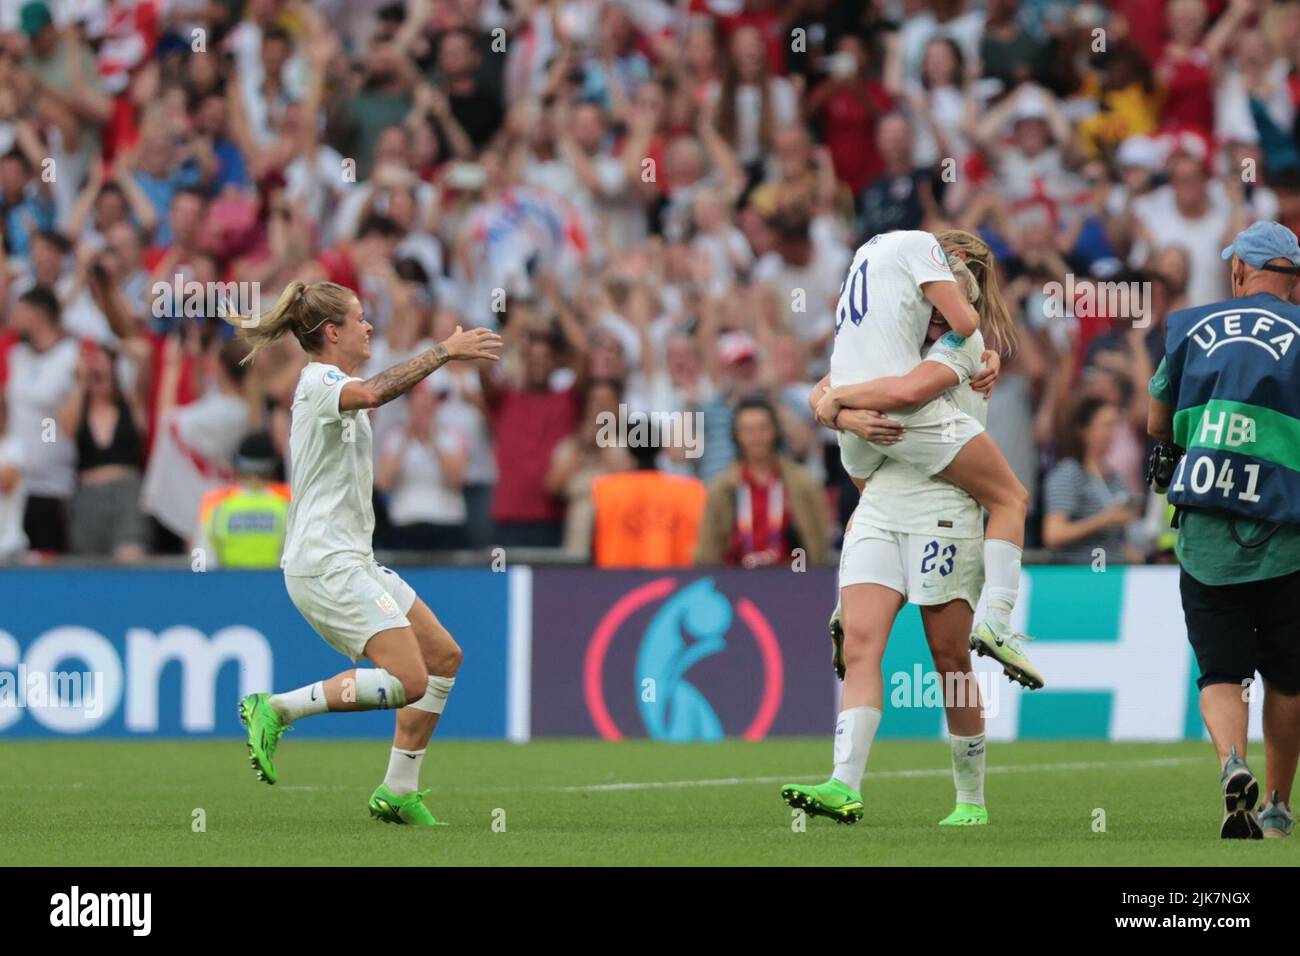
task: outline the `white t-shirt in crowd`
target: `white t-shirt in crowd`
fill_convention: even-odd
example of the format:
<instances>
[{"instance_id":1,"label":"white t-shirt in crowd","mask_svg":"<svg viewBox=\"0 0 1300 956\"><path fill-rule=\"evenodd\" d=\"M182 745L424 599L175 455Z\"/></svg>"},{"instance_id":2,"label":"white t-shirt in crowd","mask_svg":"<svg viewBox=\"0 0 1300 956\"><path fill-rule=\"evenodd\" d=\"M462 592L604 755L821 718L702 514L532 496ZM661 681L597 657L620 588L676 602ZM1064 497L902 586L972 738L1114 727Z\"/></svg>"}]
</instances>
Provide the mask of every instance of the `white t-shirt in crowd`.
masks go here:
<instances>
[{"instance_id":1,"label":"white t-shirt in crowd","mask_svg":"<svg viewBox=\"0 0 1300 956\"><path fill-rule=\"evenodd\" d=\"M777 297L778 313L791 331L804 343L815 343L834 330L834 301L850 260L850 250L839 237L838 230L831 217L819 216L812 220L809 230L812 252L808 262L802 266L787 262L778 252L767 252L756 262L753 271L753 279L774 290ZM808 372L818 378L825 373L823 347L810 360Z\"/></svg>"},{"instance_id":2,"label":"white t-shirt in crowd","mask_svg":"<svg viewBox=\"0 0 1300 956\"><path fill-rule=\"evenodd\" d=\"M868 480L855 519L889 531L955 538L983 538L982 509L967 492L941 477L929 477L902 461L887 458ZM988 404L984 397L969 387L969 379L982 368L981 358L985 345L981 332L965 339L950 331L930 347L923 360L941 362L959 375L959 383L945 394L960 410L985 425Z\"/></svg>"},{"instance_id":3,"label":"white t-shirt in crowd","mask_svg":"<svg viewBox=\"0 0 1300 956\"><path fill-rule=\"evenodd\" d=\"M393 524L400 526L418 523L430 523L440 525L457 525L465 522L467 513L462 490L447 485L441 463L434 447L411 439L405 434L390 431L385 440L385 455L403 448L398 479L390 494L388 505L389 517ZM448 427L441 417L432 440L445 453L463 453L466 449L466 439L453 428Z\"/></svg>"},{"instance_id":4,"label":"white t-shirt in crowd","mask_svg":"<svg viewBox=\"0 0 1300 956\"><path fill-rule=\"evenodd\" d=\"M8 493L0 493L0 560L11 558L27 548L28 542L23 529L23 521L26 499L25 481L21 476L18 482ZM20 473L24 470L23 447L17 436L12 433L0 436L0 470L11 467L19 469Z\"/></svg>"},{"instance_id":5,"label":"white t-shirt in crowd","mask_svg":"<svg viewBox=\"0 0 1300 956\"><path fill-rule=\"evenodd\" d=\"M307 577L319 575L329 568L373 561L373 459L372 432L367 410L340 411L339 404L345 382L362 380L332 365L312 361L302 370L291 407L290 449L293 466L290 478L291 496L282 566L286 575Z\"/></svg>"},{"instance_id":6,"label":"white t-shirt in crowd","mask_svg":"<svg viewBox=\"0 0 1300 956\"><path fill-rule=\"evenodd\" d=\"M955 282L946 257L935 236L925 231L902 230L877 235L858 248L844 281L835 315L836 331L830 362L831 385L838 386L857 383L888 376L902 376L917 365L932 309L920 286L933 281Z\"/></svg>"},{"instance_id":7,"label":"white t-shirt in crowd","mask_svg":"<svg viewBox=\"0 0 1300 956\"><path fill-rule=\"evenodd\" d=\"M755 83L736 86L735 93L736 134L733 146L737 160L743 164L749 164L762 159L766 145L761 141L763 92ZM790 81L783 77L772 76L767 79L767 94L771 113L773 130L792 124L798 119L798 95ZM714 84L709 94L711 104L716 104L721 91L720 85Z\"/></svg>"},{"instance_id":8,"label":"white t-shirt in crowd","mask_svg":"<svg viewBox=\"0 0 1300 956\"><path fill-rule=\"evenodd\" d=\"M76 436L67 436L57 425L58 410L74 386L79 358L78 340L66 336L44 352L39 352L21 341L11 349L8 357L9 375L6 390L9 413L9 431L19 439L26 464L25 475L28 495L46 497L70 497L76 488Z\"/></svg>"},{"instance_id":9,"label":"white t-shirt in crowd","mask_svg":"<svg viewBox=\"0 0 1300 956\"><path fill-rule=\"evenodd\" d=\"M1231 240L1232 208L1226 193L1212 184L1208 191L1209 201L1205 214L1196 218L1186 217L1179 211L1170 186L1161 187L1135 200L1133 204L1134 214L1151 235L1154 248L1144 252L1153 256L1167 246L1175 245L1184 248L1188 255L1187 306L1193 307L1223 300L1230 296L1230 266L1221 259L1221 250ZM1143 250L1134 249L1135 258L1143 254Z\"/></svg>"}]
</instances>

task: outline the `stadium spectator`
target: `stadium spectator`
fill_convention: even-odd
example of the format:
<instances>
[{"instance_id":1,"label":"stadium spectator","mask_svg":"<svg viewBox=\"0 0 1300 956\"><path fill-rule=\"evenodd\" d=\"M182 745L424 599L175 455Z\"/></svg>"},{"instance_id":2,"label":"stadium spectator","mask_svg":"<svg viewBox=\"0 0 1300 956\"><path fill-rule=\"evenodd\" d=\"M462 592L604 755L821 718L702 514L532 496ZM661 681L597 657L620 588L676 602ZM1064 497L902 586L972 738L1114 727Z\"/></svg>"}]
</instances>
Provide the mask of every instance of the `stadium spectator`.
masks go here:
<instances>
[{"instance_id":1,"label":"stadium spectator","mask_svg":"<svg viewBox=\"0 0 1300 956\"><path fill-rule=\"evenodd\" d=\"M53 200L46 185L40 184L33 173L33 166L22 149L15 149L0 157L0 209L4 218L4 237L7 253L10 257L21 258L29 254L32 235L36 230L51 228L54 224L55 212Z\"/></svg>"},{"instance_id":2,"label":"stadium spectator","mask_svg":"<svg viewBox=\"0 0 1300 956\"><path fill-rule=\"evenodd\" d=\"M23 477L24 463L22 444L10 428L4 392L0 389L0 561L11 561L26 551L28 544L23 528L26 497Z\"/></svg>"},{"instance_id":3,"label":"stadium spectator","mask_svg":"<svg viewBox=\"0 0 1300 956\"><path fill-rule=\"evenodd\" d=\"M611 434L611 422L616 424L628 406L620 406L621 395L617 383L596 378L588 388L586 401L577 432L564 438L555 448L546 477L546 486L549 493L566 501L562 547L568 554L590 557L594 531L593 483L602 475L633 470L635 461L627 449L602 438Z\"/></svg>"},{"instance_id":4,"label":"stadium spectator","mask_svg":"<svg viewBox=\"0 0 1300 956\"><path fill-rule=\"evenodd\" d=\"M191 542L197 537L199 509L204 493L233 479L230 463L241 440L249 426L249 403L242 387L248 367L241 364L248 348L236 340L214 340L203 350L198 373L213 386L194 402L166 410L158 420L158 438L147 466L140 506L182 542Z\"/></svg>"},{"instance_id":5,"label":"stadium spectator","mask_svg":"<svg viewBox=\"0 0 1300 956\"><path fill-rule=\"evenodd\" d=\"M76 440L59 425L59 408L75 384L79 359L78 341L64 333L61 323L61 311L55 293L39 285L22 294L11 309L11 323L19 341L8 351L6 392L11 432L21 445L26 493L23 528L33 551L63 553L69 549L68 507L76 486Z\"/></svg>"},{"instance_id":6,"label":"stadium spectator","mask_svg":"<svg viewBox=\"0 0 1300 956\"><path fill-rule=\"evenodd\" d=\"M447 96L451 116L464 132L476 150L484 149L501 127L505 118L505 111L499 94L485 87L480 78L479 71L483 58L481 52L477 49L473 32L467 29L454 29L446 32L440 39L437 59L438 79Z\"/></svg>"},{"instance_id":7,"label":"stadium spectator","mask_svg":"<svg viewBox=\"0 0 1300 956\"><path fill-rule=\"evenodd\" d=\"M518 385L499 383L488 369L480 368L482 391L491 422L498 479L494 492L492 516L495 524L495 543L507 546L558 547L563 539L564 502L548 491L545 478L556 446L576 429L585 386L581 380L556 389L551 380L559 369L560 339L550 332L527 329L514 334L523 336ZM585 364L585 354L579 352L576 362ZM569 346L582 348L577 341L570 339ZM525 319L512 317L511 324Z\"/></svg>"},{"instance_id":8,"label":"stadium spectator","mask_svg":"<svg viewBox=\"0 0 1300 956\"><path fill-rule=\"evenodd\" d=\"M763 35L756 25L740 25L732 34L728 46L728 56L721 81L710 95L717 131L733 152L752 184L761 176L764 154L771 149L775 130L794 122L798 117L798 100L794 87L786 78L772 74Z\"/></svg>"},{"instance_id":9,"label":"stadium spectator","mask_svg":"<svg viewBox=\"0 0 1300 956\"><path fill-rule=\"evenodd\" d=\"M407 421L403 431L390 430L377 454L375 489L387 495L388 528L382 545L393 549L429 551L463 549L467 544L465 499L462 492L469 457L467 437L442 419L441 409L451 392L446 382L428 380L409 391L406 402Z\"/></svg>"},{"instance_id":10,"label":"stadium spectator","mask_svg":"<svg viewBox=\"0 0 1300 956\"><path fill-rule=\"evenodd\" d=\"M850 32L838 39L827 77L812 90L805 103L806 114L816 126L832 157L836 176L856 197L883 172L883 164L876 141L877 119L893 107L893 99L882 83L869 72L869 56L864 39Z\"/></svg>"},{"instance_id":11,"label":"stadium spectator","mask_svg":"<svg viewBox=\"0 0 1300 956\"><path fill-rule=\"evenodd\" d=\"M1044 495L1043 543L1058 561L1094 562L1101 554L1106 562L1118 562L1125 557L1125 528L1139 517L1141 504L1122 479L1107 467L1106 459L1122 421L1119 409L1105 401L1089 398L1082 401L1074 411L1061 458L1046 477Z\"/></svg>"},{"instance_id":12,"label":"stadium spectator","mask_svg":"<svg viewBox=\"0 0 1300 956\"><path fill-rule=\"evenodd\" d=\"M734 421L734 437L739 459L710 484L694 560L700 565L737 565L748 568L770 565L788 565L801 554L807 564L824 564L828 558L828 521L826 500L810 473L781 453L781 435L776 410L764 399L745 399L737 405Z\"/></svg>"},{"instance_id":13,"label":"stadium spectator","mask_svg":"<svg viewBox=\"0 0 1300 956\"><path fill-rule=\"evenodd\" d=\"M75 384L60 408L60 428L76 441L78 486L71 505L71 551L77 555L108 556L119 562L136 562L144 556L149 544L147 527L139 507L144 441L143 413L137 400L122 389L115 374L115 355L89 342L82 348Z\"/></svg>"},{"instance_id":14,"label":"stadium spectator","mask_svg":"<svg viewBox=\"0 0 1300 956\"><path fill-rule=\"evenodd\" d=\"M919 228L927 218L937 214L937 205L931 186L931 171L915 164L913 153L913 129L909 120L901 113L891 112L881 116L877 122L875 138L882 158L882 172L871 181L858 199L858 237L863 241L873 235L894 230Z\"/></svg>"},{"instance_id":15,"label":"stadium spectator","mask_svg":"<svg viewBox=\"0 0 1300 956\"><path fill-rule=\"evenodd\" d=\"M635 470L599 475L592 482L592 500L594 512L593 561L598 568L661 568L690 566L696 545L706 494L703 483L694 477L668 474L659 471L655 465L661 450L657 443L648 441L630 449L636 465Z\"/></svg>"},{"instance_id":16,"label":"stadium spectator","mask_svg":"<svg viewBox=\"0 0 1300 956\"><path fill-rule=\"evenodd\" d=\"M1149 250L1157 250L1169 245L1181 245L1188 254L1187 305L1194 306L1227 298L1227 279L1219 254L1225 243L1246 225L1250 215L1240 198L1211 179L1204 157L1182 152L1171 156L1168 161L1169 184L1133 201L1138 240Z\"/></svg>"},{"instance_id":17,"label":"stadium spectator","mask_svg":"<svg viewBox=\"0 0 1300 956\"><path fill-rule=\"evenodd\" d=\"M207 566L237 569L278 568L285 538L290 493L288 484L275 480L281 466L270 439L263 433L251 432L241 440L234 461L235 482L207 491L201 500L197 525L199 530L197 543L205 555Z\"/></svg>"}]
</instances>

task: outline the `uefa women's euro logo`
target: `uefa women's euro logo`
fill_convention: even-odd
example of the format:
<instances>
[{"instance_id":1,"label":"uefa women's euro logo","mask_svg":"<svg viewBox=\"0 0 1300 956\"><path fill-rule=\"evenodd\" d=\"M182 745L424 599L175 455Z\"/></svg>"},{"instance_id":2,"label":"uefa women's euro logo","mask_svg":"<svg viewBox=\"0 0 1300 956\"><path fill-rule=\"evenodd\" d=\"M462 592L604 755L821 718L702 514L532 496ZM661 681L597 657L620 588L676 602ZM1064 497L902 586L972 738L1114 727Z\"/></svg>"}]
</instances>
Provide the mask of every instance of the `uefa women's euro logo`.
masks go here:
<instances>
[{"instance_id":1,"label":"uefa women's euro logo","mask_svg":"<svg viewBox=\"0 0 1300 956\"><path fill-rule=\"evenodd\" d=\"M667 576L642 585L621 597L599 621L586 650L583 682L587 709L596 728L604 739L621 740L624 734L611 714L608 695L636 694L637 710L647 735L653 739L676 742L717 740L732 734L755 741L765 737L780 707L783 684L783 666L778 641L770 624L755 604L743 596L734 602L717 588L712 578L703 578L685 585ZM627 684L625 667L606 667L612 649L621 650L632 639L637 640L633 680ZM732 657L749 661L734 668L734 680L717 679L731 670L725 666ZM659 605L644 627L645 611ZM750 663L757 654L757 668Z\"/></svg>"}]
</instances>

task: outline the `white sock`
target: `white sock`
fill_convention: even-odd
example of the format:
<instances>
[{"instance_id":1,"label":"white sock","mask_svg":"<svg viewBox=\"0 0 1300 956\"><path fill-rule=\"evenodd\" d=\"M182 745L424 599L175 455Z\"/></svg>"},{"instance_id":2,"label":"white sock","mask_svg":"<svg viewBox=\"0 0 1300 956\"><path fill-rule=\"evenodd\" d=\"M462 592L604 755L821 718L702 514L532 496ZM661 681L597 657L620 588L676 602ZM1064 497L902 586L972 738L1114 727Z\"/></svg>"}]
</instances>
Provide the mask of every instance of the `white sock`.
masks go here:
<instances>
[{"instance_id":1,"label":"white sock","mask_svg":"<svg viewBox=\"0 0 1300 956\"><path fill-rule=\"evenodd\" d=\"M1021 566L1022 549L1008 542L995 539L986 539L984 546L985 578L987 593L987 616L1006 626L1010 627L1010 616L1017 600Z\"/></svg>"},{"instance_id":2,"label":"white sock","mask_svg":"<svg viewBox=\"0 0 1300 956\"><path fill-rule=\"evenodd\" d=\"M398 709L406 705L406 693L400 680L382 668L358 668L355 672L354 698L360 710L389 709ZM346 686L343 693L347 694Z\"/></svg>"},{"instance_id":3,"label":"white sock","mask_svg":"<svg viewBox=\"0 0 1300 956\"><path fill-rule=\"evenodd\" d=\"M412 751L392 747L387 773L383 783L393 794L402 795L412 793L418 789L420 768L426 750Z\"/></svg>"},{"instance_id":4,"label":"white sock","mask_svg":"<svg viewBox=\"0 0 1300 956\"><path fill-rule=\"evenodd\" d=\"M324 713L328 710L322 680L282 694L273 694L270 699L270 704L280 717L283 723L289 724L303 717Z\"/></svg>"},{"instance_id":5,"label":"white sock","mask_svg":"<svg viewBox=\"0 0 1300 956\"><path fill-rule=\"evenodd\" d=\"M975 736L950 735L953 775L956 791L956 799L958 803L984 804L984 794L983 790L986 762L985 734L980 734Z\"/></svg>"},{"instance_id":6,"label":"white sock","mask_svg":"<svg viewBox=\"0 0 1300 956\"><path fill-rule=\"evenodd\" d=\"M881 711L875 707L863 706L842 710L838 717L834 747L834 765L833 778L855 790L859 790L873 740L881 720Z\"/></svg>"}]
</instances>

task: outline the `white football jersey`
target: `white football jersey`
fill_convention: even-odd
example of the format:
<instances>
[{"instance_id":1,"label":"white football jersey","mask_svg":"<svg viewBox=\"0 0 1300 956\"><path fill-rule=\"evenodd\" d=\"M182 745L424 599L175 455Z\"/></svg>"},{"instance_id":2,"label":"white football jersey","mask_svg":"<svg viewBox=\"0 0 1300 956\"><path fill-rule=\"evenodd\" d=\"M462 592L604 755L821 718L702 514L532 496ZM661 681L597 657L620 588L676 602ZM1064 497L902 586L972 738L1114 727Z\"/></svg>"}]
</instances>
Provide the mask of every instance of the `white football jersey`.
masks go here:
<instances>
[{"instance_id":1,"label":"white football jersey","mask_svg":"<svg viewBox=\"0 0 1300 956\"><path fill-rule=\"evenodd\" d=\"M373 561L372 539L374 527L372 429L366 409L339 412L339 405L344 383L362 380L348 375L335 366L311 361L301 373L292 403L290 443L291 463L291 501L287 519L286 538L281 565L287 576L317 576L331 567Z\"/></svg>"},{"instance_id":2,"label":"white football jersey","mask_svg":"<svg viewBox=\"0 0 1300 956\"><path fill-rule=\"evenodd\" d=\"M903 376L918 364L932 308L921 289L923 283L934 281L955 281L942 248L932 233L909 230L878 234L857 249L843 285L836 310L836 330L830 364L831 386L854 384L886 376Z\"/></svg>"},{"instance_id":3,"label":"white football jersey","mask_svg":"<svg viewBox=\"0 0 1300 956\"><path fill-rule=\"evenodd\" d=\"M929 477L904 462L887 458L868 480L854 518L884 530L958 538L983 538L983 510L969 494L956 485L938 476ZM929 347L924 360L940 362L957 372L960 382L944 394L961 410L984 426L987 416L987 400L969 386L969 379L982 368L981 355L985 350L984 337L978 332L966 339L950 331Z\"/></svg>"}]
</instances>

